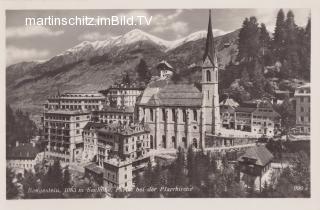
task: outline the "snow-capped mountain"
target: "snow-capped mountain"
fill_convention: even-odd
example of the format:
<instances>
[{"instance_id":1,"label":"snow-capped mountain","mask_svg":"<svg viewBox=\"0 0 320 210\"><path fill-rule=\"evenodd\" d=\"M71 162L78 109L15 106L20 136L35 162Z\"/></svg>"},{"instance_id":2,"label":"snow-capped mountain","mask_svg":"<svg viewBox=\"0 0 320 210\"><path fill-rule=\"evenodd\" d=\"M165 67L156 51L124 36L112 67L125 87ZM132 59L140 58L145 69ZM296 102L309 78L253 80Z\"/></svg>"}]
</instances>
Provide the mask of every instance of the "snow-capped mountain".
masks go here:
<instances>
[{"instance_id":1,"label":"snow-capped mountain","mask_svg":"<svg viewBox=\"0 0 320 210\"><path fill-rule=\"evenodd\" d=\"M168 41L149 34L140 30L135 29L123 35L106 39L102 41L85 41L71 48L66 50L46 61L38 62L24 62L11 65L6 68L7 100L14 108L23 108L33 114L39 114L41 110L41 106L48 96L55 94L59 90L60 92L71 91L83 91L100 90L106 88L121 77L122 74L129 73L133 79L137 79L135 69L142 57L146 62L152 74L157 76L156 67L157 63L164 59L168 61L174 68L181 69L186 68L192 64L201 61L205 43L206 31L199 31L177 40ZM216 46L218 51L218 58L222 64L228 64L236 52L238 34L239 30L218 37L220 30L214 30ZM226 42L230 47L225 47Z\"/></svg>"},{"instance_id":2,"label":"snow-capped mountain","mask_svg":"<svg viewBox=\"0 0 320 210\"><path fill-rule=\"evenodd\" d=\"M115 37L112 37L102 41L94 41L92 42L88 41L84 41L77 45L63 52L56 56L70 56L70 55L74 56L75 60L79 60L84 58L87 59L98 55L102 55L111 51L115 47L119 48L133 44L139 42L145 41L155 45L159 47L159 49L165 52L176 48L188 42L195 41L206 37L207 31L201 31L195 32L185 37L178 39L179 40L168 41L147 33L139 29L135 29L123 35ZM214 28L213 32L215 36L220 36L226 33L222 31Z\"/></svg>"}]
</instances>

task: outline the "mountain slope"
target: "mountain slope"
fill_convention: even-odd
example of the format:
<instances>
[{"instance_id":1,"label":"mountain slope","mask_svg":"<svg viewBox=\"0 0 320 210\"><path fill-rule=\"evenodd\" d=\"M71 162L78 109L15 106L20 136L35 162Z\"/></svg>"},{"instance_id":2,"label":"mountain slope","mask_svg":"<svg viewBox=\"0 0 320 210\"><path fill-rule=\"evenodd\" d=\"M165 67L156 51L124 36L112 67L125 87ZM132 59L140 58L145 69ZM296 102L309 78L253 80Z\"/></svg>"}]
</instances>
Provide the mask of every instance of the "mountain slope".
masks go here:
<instances>
[{"instance_id":1,"label":"mountain slope","mask_svg":"<svg viewBox=\"0 0 320 210\"><path fill-rule=\"evenodd\" d=\"M206 33L202 32L197 32L177 41L166 41L139 30L134 30L124 35L103 41L89 42L83 42L43 63L26 62L9 66L6 70L7 88L7 102L15 108L22 108L32 114L37 116L41 114L42 106L48 96L56 94L59 89L60 92L71 91L79 91L98 90L107 88L116 80L120 79L122 74L128 72L134 79L136 76L135 67L142 57L146 61L153 74L157 74L155 67L158 62L165 59L177 69L185 69L191 64L201 61L204 49L205 37ZM218 58L223 66L233 60L236 54L237 45L238 31L237 31L215 38L218 52Z\"/></svg>"}]
</instances>

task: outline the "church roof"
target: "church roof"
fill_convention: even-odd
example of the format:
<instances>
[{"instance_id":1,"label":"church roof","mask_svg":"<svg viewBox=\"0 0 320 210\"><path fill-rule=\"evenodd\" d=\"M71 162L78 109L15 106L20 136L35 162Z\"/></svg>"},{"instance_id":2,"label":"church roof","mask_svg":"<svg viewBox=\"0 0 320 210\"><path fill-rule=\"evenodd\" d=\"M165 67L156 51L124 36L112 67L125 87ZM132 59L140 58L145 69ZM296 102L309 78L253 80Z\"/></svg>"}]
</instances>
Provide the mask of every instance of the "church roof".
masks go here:
<instances>
[{"instance_id":1,"label":"church roof","mask_svg":"<svg viewBox=\"0 0 320 210\"><path fill-rule=\"evenodd\" d=\"M255 164L257 165L264 166L270 162L273 158L274 157L270 151L263 145L256 145L258 146L248 148L245 153L245 154L239 157L238 160L238 161L243 162L245 158L246 159L251 159L256 160Z\"/></svg>"},{"instance_id":2,"label":"church roof","mask_svg":"<svg viewBox=\"0 0 320 210\"><path fill-rule=\"evenodd\" d=\"M157 91L151 91L151 89L149 92L147 87L146 92L146 96L143 95L140 101L140 105L157 106L201 106L202 100L202 94L200 90L193 84L184 83L178 84L170 83L165 86L165 87L157 89ZM153 92L153 95L148 95L152 92Z\"/></svg>"},{"instance_id":3,"label":"church roof","mask_svg":"<svg viewBox=\"0 0 320 210\"><path fill-rule=\"evenodd\" d=\"M203 62L208 57L212 64L215 64L216 60L215 48L214 44L214 40L212 31L211 14L211 9L209 12L209 20L207 34L206 43L205 52L203 58Z\"/></svg>"}]
</instances>

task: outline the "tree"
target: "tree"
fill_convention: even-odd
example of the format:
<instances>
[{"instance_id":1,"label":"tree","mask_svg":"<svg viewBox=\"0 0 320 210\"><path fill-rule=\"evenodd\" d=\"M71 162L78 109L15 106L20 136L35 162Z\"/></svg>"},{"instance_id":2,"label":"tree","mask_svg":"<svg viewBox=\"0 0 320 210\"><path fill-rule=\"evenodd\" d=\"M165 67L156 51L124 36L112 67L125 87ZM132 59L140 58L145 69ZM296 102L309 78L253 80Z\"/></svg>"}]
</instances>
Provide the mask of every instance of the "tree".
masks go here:
<instances>
[{"instance_id":1,"label":"tree","mask_svg":"<svg viewBox=\"0 0 320 210\"><path fill-rule=\"evenodd\" d=\"M270 65L271 63L271 58L272 56L270 55L271 39L268 31L264 23L261 23L260 26L260 35L259 40L261 49L260 52L262 60L262 64L265 65Z\"/></svg>"},{"instance_id":2,"label":"tree","mask_svg":"<svg viewBox=\"0 0 320 210\"><path fill-rule=\"evenodd\" d=\"M126 74L123 76L122 81L123 84L127 84L130 85L131 83L131 79L127 71Z\"/></svg>"},{"instance_id":3,"label":"tree","mask_svg":"<svg viewBox=\"0 0 320 210\"><path fill-rule=\"evenodd\" d=\"M62 197L63 189L63 175L60 163L60 161L55 159L53 165L50 165L48 170L42 181L42 187L47 188L55 189L58 191L54 193L45 193L42 195L46 198L57 198Z\"/></svg>"},{"instance_id":4,"label":"tree","mask_svg":"<svg viewBox=\"0 0 320 210\"><path fill-rule=\"evenodd\" d=\"M13 199L17 198L19 191L18 192L18 187L13 182L14 177L15 179L15 175L14 173L10 168L6 168L6 198L9 199Z\"/></svg>"},{"instance_id":5,"label":"tree","mask_svg":"<svg viewBox=\"0 0 320 210\"><path fill-rule=\"evenodd\" d=\"M264 96L265 79L263 73L263 67L261 63L260 63L258 59L255 59L253 65L253 69L254 69L252 77L253 87L251 91L251 95L255 98L260 98Z\"/></svg>"},{"instance_id":6,"label":"tree","mask_svg":"<svg viewBox=\"0 0 320 210\"><path fill-rule=\"evenodd\" d=\"M301 71L301 76L305 79L309 80L310 82L310 70L311 52L311 19L309 16L308 21L305 30L300 30L300 35L299 40L301 40L302 44L301 42L300 55L302 68Z\"/></svg>"},{"instance_id":7,"label":"tree","mask_svg":"<svg viewBox=\"0 0 320 210\"><path fill-rule=\"evenodd\" d=\"M249 64L252 60L258 56L260 47L259 38L260 38L259 29L258 25L257 18L253 16L254 17L246 18L244 21L239 33L239 43L238 50L239 48L238 59L240 61L244 61L245 64Z\"/></svg>"},{"instance_id":8,"label":"tree","mask_svg":"<svg viewBox=\"0 0 320 210\"><path fill-rule=\"evenodd\" d=\"M281 118L281 124L287 134L291 128L294 127L295 123L295 110L293 105L289 98L286 98L281 105L275 105L274 108L276 112L280 114Z\"/></svg>"},{"instance_id":9,"label":"tree","mask_svg":"<svg viewBox=\"0 0 320 210\"><path fill-rule=\"evenodd\" d=\"M285 41L286 37L285 22L285 15L283 10L281 8L278 12L277 16L275 29L274 34L273 45L273 49L275 57L275 58L281 62L283 61L284 57Z\"/></svg>"},{"instance_id":10,"label":"tree","mask_svg":"<svg viewBox=\"0 0 320 210\"><path fill-rule=\"evenodd\" d=\"M71 186L71 182L70 184L71 178L70 173L68 168L66 168L63 173L63 185L62 183L63 188L68 188Z\"/></svg>"},{"instance_id":11,"label":"tree","mask_svg":"<svg viewBox=\"0 0 320 210\"><path fill-rule=\"evenodd\" d=\"M24 198L30 199L34 198L38 198L38 194L36 194L30 193L30 189L37 189L39 187L39 183L40 181L35 174L31 171L24 170L24 177L22 182L24 193Z\"/></svg>"},{"instance_id":12,"label":"tree","mask_svg":"<svg viewBox=\"0 0 320 210\"><path fill-rule=\"evenodd\" d=\"M146 63L142 58L139 63L136 67L136 71L138 74L140 80L144 82L149 82L149 81L151 78L151 74Z\"/></svg>"}]
</instances>

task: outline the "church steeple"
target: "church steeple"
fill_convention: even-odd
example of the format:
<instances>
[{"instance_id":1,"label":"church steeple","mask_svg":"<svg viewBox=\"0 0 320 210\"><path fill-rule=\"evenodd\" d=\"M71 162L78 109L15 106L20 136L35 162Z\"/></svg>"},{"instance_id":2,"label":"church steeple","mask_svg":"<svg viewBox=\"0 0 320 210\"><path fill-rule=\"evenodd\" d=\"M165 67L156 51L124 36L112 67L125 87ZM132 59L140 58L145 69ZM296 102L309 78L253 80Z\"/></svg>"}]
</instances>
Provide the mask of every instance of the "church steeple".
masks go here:
<instances>
[{"instance_id":1,"label":"church steeple","mask_svg":"<svg viewBox=\"0 0 320 210\"><path fill-rule=\"evenodd\" d=\"M203 63L208 57L213 66L215 66L217 61L216 60L216 56L214 43L214 39L212 31L211 14L211 10L209 10L209 18L207 34L206 42L205 51L203 58Z\"/></svg>"}]
</instances>

